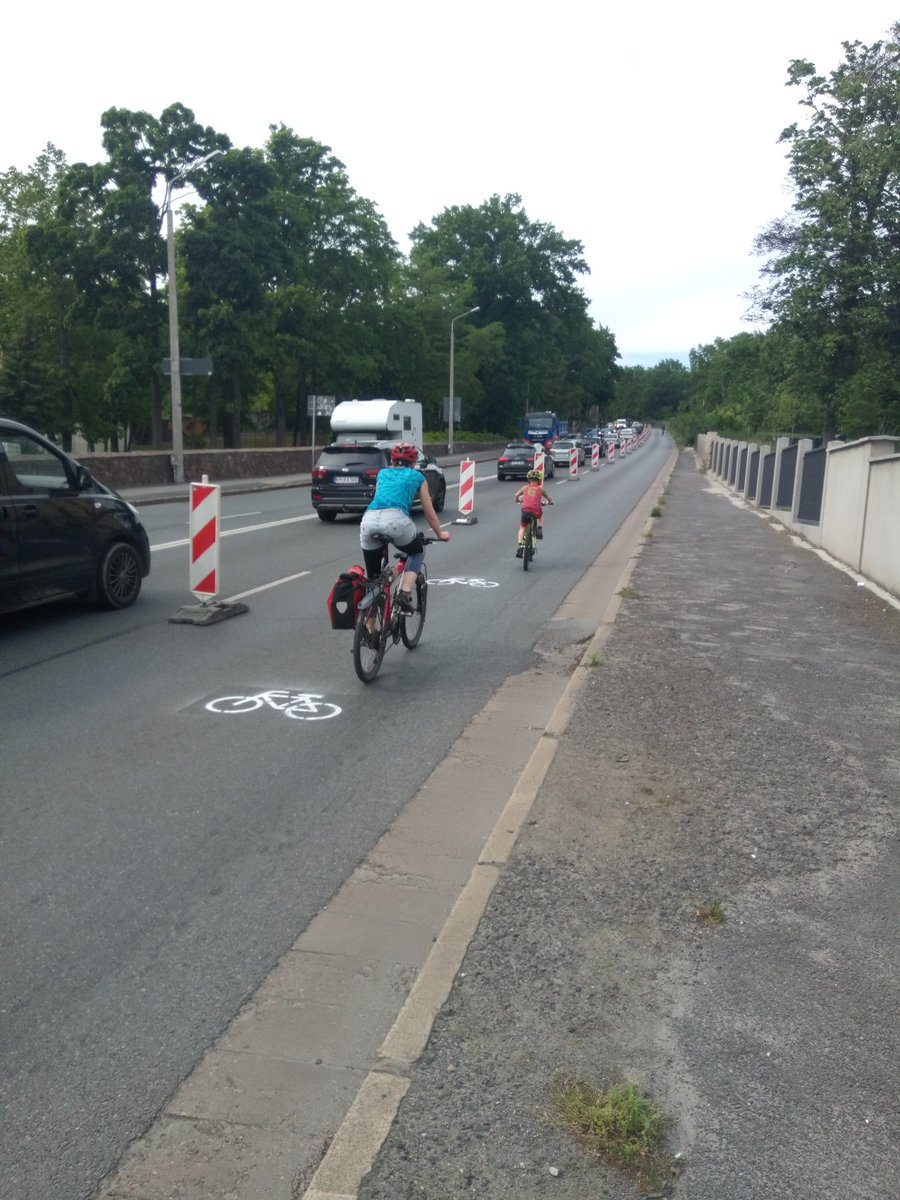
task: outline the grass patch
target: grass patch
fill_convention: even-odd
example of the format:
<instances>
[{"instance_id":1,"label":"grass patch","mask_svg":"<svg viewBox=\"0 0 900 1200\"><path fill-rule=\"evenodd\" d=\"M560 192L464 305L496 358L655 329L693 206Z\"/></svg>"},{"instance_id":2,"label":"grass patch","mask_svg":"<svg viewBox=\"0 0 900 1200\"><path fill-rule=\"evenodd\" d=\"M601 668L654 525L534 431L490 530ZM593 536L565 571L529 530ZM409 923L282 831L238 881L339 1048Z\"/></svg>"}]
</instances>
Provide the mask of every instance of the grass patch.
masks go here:
<instances>
[{"instance_id":1,"label":"grass patch","mask_svg":"<svg viewBox=\"0 0 900 1200\"><path fill-rule=\"evenodd\" d=\"M560 1082L550 1095L558 1122L577 1138L589 1155L632 1175L644 1189L659 1190L672 1181L676 1174L675 1163L662 1147L662 1139L669 1120L651 1100L640 1094L634 1082L624 1081L603 1089L584 1079L568 1078Z\"/></svg>"},{"instance_id":2,"label":"grass patch","mask_svg":"<svg viewBox=\"0 0 900 1200\"><path fill-rule=\"evenodd\" d=\"M624 599L635 599L639 597L639 593L628 585L619 590L618 595Z\"/></svg>"},{"instance_id":3,"label":"grass patch","mask_svg":"<svg viewBox=\"0 0 900 1200\"><path fill-rule=\"evenodd\" d=\"M653 507L649 516L657 518L662 516L663 511L661 506L658 504Z\"/></svg>"},{"instance_id":4,"label":"grass patch","mask_svg":"<svg viewBox=\"0 0 900 1200\"><path fill-rule=\"evenodd\" d=\"M603 661L601 656L594 651L587 660L586 665L592 668L603 666Z\"/></svg>"},{"instance_id":5,"label":"grass patch","mask_svg":"<svg viewBox=\"0 0 900 1200\"><path fill-rule=\"evenodd\" d=\"M642 535L645 538L651 539L654 535L654 531L652 530L645 530Z\"/></svg>"},{"instance_id":6,"label":"grass patch","mask_svg":"<svg viewBox=\"0 0 900 1200\"><path fill-rule=\"evenodd\" d=\"M700 905L696 909L696 913L697 919L708 925L714 926L722 924L725 918L723 908L721 904L718 900L712 900Z\"/></svg>"}]
</instances>

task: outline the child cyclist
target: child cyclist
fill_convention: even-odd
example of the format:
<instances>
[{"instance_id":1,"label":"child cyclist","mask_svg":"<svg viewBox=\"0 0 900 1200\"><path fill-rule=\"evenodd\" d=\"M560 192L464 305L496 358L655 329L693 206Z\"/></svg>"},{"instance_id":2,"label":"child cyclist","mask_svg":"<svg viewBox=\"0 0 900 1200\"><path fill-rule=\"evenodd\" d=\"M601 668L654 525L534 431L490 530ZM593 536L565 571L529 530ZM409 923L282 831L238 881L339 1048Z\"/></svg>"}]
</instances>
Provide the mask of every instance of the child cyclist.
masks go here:
<instances>
[{"instance_id":1,"label":"child cyclist","mask_svg":"<svg viewBox=\"0 0 900 1200\"><path fill-rule=\"evenodd\" d=\"M518 537L516 557L523 557L525 532L532 516L536 516L538 523L537 538L543 539L543 502L553 505L553 501L543 486L543 473L532 469L528 472L525 485L516 492L514 500L522 503L522 509Z\"/></svg>"}]
</instances>

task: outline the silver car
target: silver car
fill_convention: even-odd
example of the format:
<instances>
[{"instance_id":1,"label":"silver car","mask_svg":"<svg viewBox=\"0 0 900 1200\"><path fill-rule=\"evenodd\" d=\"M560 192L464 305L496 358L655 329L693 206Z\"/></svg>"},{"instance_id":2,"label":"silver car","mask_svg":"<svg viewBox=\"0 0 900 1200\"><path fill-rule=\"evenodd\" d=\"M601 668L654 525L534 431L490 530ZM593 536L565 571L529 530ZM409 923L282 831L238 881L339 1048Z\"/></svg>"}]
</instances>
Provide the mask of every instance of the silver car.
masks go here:
<instances>
[{"instance_id":1,"label":"silver car","mask_svg":"<svg viewBox=\"0 0 900 1200\"><path fill-rule=\"evenodd\" d=\"M585 453L583 445L570 439L561 439L554 442L549 452L556 465L568 467L572 448L576 447L578 454L578 466L584 465L585 459Z\"/></svg>"}]
</instances>

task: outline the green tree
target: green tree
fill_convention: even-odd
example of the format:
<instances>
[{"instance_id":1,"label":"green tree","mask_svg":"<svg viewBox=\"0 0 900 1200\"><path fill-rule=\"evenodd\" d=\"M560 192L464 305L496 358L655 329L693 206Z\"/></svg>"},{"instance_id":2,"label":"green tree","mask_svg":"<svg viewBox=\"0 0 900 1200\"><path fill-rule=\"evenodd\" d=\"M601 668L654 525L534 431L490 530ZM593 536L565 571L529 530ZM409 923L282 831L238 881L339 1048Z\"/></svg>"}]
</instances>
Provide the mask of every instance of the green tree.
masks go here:
<instances>
[{"instance_id":1,"label":"green tree","mask_svg":"<svg viewBox=\"0 0 900 1200\"><path fill-rule=\"evenodd\" d=\"M162 446L162 382L160 363L166 349L166 311L158 282L166 270L166 251L155 193L161 182L175 179L185 166L217 149L227 150L229 139L198 123L191 111L178 102L165 109L158 119L148 113L111 108L101 116L105 162L72 165L61 184L59 216L67 228L70 270L77 294L76 316L112 333L100 400L101 412L94 414L94 423L104 426L111 438L122 425L145 425L149 399L151 445ZM184 181L187 186L196 178L188 173ZM87 414L78 413L81 424Z\"/></svg>"},{"instance_id":2,"label":"green tree","mask_svg":"<svg viewBox=\"0 0 900 1200\"><path fill-rule=\"evenodd\" d=\"M616 347L607 330L594 330L587 314L587 303L577 279L588 272L581 242L566 238L550 224L532 221L523 208L520 195L494 196L478 207L452 207L412 231L411 263L423 279L429 275L441 285L445 345L452 316L476 304L480 311L457 329L464 359L467 344L477 347L476 331L496 324L503 329L503 338L493 337L482 349L492 348L496 356L483 358L476 372L479 385L467 422L486 429L510 432L527 408L554 408L563 415L577 417L610 390Z\"/></svg>"},{"instance_id":3,"label":"green tree","mask_svg":"<svg viewBox=\"0 0 900 1200\"><path fill-rule=\"evenodd\" d=\"M859 42L844 42L845 61L827 76L818 74L810 61L792 60L787 83L804 91L800 104L810 112L807 125L793 124L780 135L788 149L790 175L796 192L792 213L773 223L757 238L756 249L770 258L762 270L770 282L756 294L758 313L774 318L781 336L796 339L790 354L791 392L809 409L814 396L821 406L822 432L829 434L839 427L851 435L897 427L900 378L900 84L900 26L896 24L887 39L867 47Z\"/></svg>"},{"instance_id":4,"label":"green tree","mask_svg":"<svg viewBox=\"0 0 900 1200\"><path fill-rule=\"evenodd\" d=\"M307 393L372 394L389 375L393 348L384 338L386 311L397 268L397 249L374 205L352 189L344 167L328 147L282 126L272 126L264 149L229 156L208 179L207 207L189 212L181 240L184 258L188 319L216 359L216 381L230 390L230 444L239 444L241 395L252 390L258 404L272 405L277 442L282 443L291 420L295 439L305 418Z\"/></svg>"},{"instance_id":5,"label":"green tree","mask_svg":"<svg viewBox=\"0 0 900 1200\"><path fill-rule=\"evenodd\" d=\"M54 220L59 181L66 169L65 156L49 143L32 167L23 172L13 168L0 175L0 401L7 412L47 432L65 437L71 430L71 396L65 384L71 327L70 314L75 297L71 283L57 264L45 262L34 253L36 234Z\"/></svg>"}]
</instances>

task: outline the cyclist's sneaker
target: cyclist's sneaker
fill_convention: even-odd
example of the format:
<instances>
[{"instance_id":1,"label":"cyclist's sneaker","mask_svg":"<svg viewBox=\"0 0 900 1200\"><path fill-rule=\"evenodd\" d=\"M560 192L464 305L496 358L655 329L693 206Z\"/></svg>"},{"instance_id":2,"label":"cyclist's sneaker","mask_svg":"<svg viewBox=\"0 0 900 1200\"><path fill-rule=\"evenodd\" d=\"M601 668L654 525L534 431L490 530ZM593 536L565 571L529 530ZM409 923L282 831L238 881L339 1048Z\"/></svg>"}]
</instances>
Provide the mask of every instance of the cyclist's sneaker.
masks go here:
<instances>
[{"instance_id":1,"label":"cyclist's sneaker","mask_svg":"<svg viewBox=\"0 0 900 1200\"><path fill-rule=\"evenodd\" d=\"M518 544L516 551L516 558L522 558L524 551L524 547L522 544Z\"/></svg>"},{"instance_id":2,"label":"cyclist's sneaker","mask_svg":"<svg viewBox=\"0 0 900 1200\"><path fill-rule=\"evenodd\" d=\"M414 609L413 599L412 594L402 589L398 589L398 606L400 611L404 613L412 613Z\"/></svg>"},{"instance_id":3,"label":"cyclist's sneaker","mask_svg":"<svg viewBox=\"0 0 900 1200\"><path fill-rule=\"evenodd\" d=\"M537 539L542 541L543 537L543 530L540 528L538 528L537 533Z\"/></svg>"}]
</instances>

